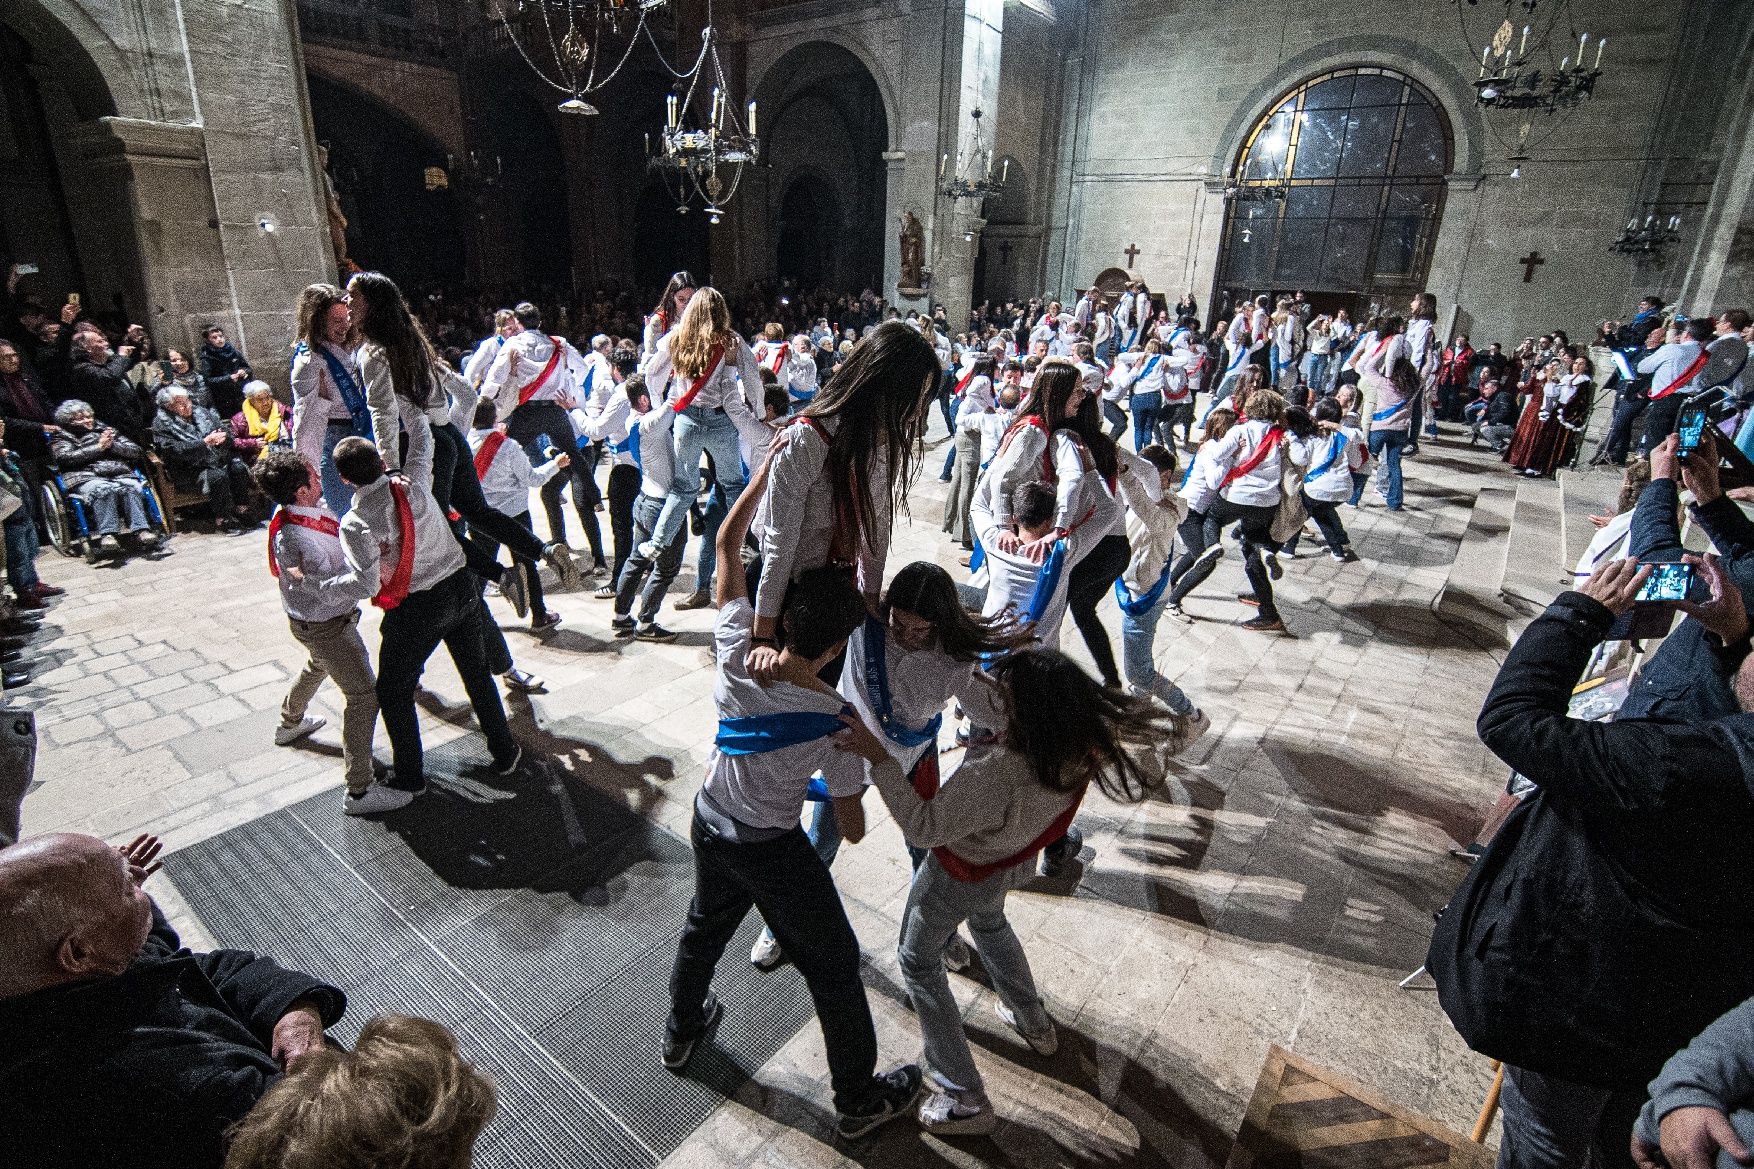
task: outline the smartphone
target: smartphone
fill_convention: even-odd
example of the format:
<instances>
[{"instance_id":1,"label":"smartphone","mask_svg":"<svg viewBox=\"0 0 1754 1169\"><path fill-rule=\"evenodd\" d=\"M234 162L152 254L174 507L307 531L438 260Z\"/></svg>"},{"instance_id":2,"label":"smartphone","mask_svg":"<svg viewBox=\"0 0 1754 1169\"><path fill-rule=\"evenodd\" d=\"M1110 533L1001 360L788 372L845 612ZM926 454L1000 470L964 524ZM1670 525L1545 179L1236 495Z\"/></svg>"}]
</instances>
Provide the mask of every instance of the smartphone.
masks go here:
<instances>
[{"instance_id":1,"label":"smartphone","mask_svg":"<svg viewBox=\"0 0 1754 1169\"><path fill-rule=\"evenodd\" d=\"M1688 600L1696 582L1695 565L1683 562L1670 562L1650 565L1652 571L1635 598L1635 602L1672 602Z\"/></svg>"},{"instance_id":2,"label":"smartphone","mask_svg":"<svg viewBox=\"0 0 1754 1169\"><path fill-rule=\"evenodd\" d=\"M15 266L16 275L22 276L38 274L41 271L37 263L20 263Z\"/></svg>"},{"instance_id":3,"label":"smartphone","mask_svg":"<svg viewBox=\"0 0 1754 1169\"><path fill-rule=\"evenodd\" d=\"M1677 425L1677 432L1679 439L1676 453L1678 458L1684 460L1697 451L1704 440L1704 434L1708 421L1708 414L1705 406L1694 404L1684 408L1680 414Z\"/></svg>"},{"instance_id":4,"label":"smartphone","mask_svg":"<svg viewBox=\"0 0 1754 1169\"><path fill-rule=\"evenodd\" d=\"M77 308L81 305L81 294L77 292L70 292L68 295L68 302Z\"/></svg>"}]
</instances>

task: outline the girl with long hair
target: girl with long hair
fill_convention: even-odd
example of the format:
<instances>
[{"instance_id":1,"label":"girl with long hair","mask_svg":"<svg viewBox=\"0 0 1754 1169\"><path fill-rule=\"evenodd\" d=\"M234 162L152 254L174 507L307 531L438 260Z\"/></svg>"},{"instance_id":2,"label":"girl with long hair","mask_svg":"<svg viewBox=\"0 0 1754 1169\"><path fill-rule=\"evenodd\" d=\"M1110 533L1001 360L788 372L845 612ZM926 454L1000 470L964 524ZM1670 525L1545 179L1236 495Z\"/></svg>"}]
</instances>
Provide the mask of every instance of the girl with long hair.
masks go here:
<instances>
[{"instance_id":1,"label":"girl with long hair","mask_svg":"<svg viewBox=\"0 0 1754 1169\"><path fill-rule=\"evenodd\" d=\"M945 948L964 920L1000 999L998 1013L1038 1054L1051 1055L1057 1048L1057 1033L1034 983L1027 957L1005 914L1006 895L1030 878L1041 843L1062 834L1091 785L1118 801L1138 803L1163 779L1163 747L1175 730L1164 709L1109 691L1063 654L1045 647L1012 654L990 668L1006 712L997 737L969 746L951 781L927 798L910 783L887 748L862 720L852 720L839 745L865 759L872 779L911 846L931 850L914 875L903 919L899 958L907 992L919 1018L932 1092L919 1109L922 1126L941 1135L990 1133L998 1124L963 1029L962 1009L950 987L943 960Z\"/></svg>"},{"instance_id":2,"label":"girl with long hair","mask_svg":"<svg viewBox=\"0 0 1754 1169\"><path fill-rule=\"evenodd\" d=\"M1072 514L1075 500L1082 497L1084 469L1083 456L1074 432L1069 432L1066 445L1055 445L1051 439L1057 423L1063 424L1075 416L1087 393L1078 369L1061 359L1042 363L1029 387L1029 395L1001 440L998 449L976 486L974 506L987 510L999 530L997 545L1001 551L1024 555L1041 562L1053 540L1037 541L1038 546L1025 553L1025 542L1017 535L1012 503L1018 488L1029 482L1054 481L1060 502L1054 528L1068 531L1079 516Z\"/></svg>"},{"instance_id":3,"label":"girl with long hair","mask_svg":"<svg viewBox=\"0 0 1754 1169\"><path fill-rule=\"evenodd\" d=\"M1420 292L1413 297L1405 330L1408 358L1418 379L1419 389L1412 408L1411 434L1436 437L1436 403L1437 379L1441 363L1441 348L1435 333L1437 306L1436 297L1431 292ZM1417 442L1416 436L1411 450L1416 454Z\"/></svg>"},{"instance_id":4,"label":"girl with long hair","mask_svg":"<svg viewBox=\"0 0 1754 1169\"><path fill-rule=\"evenodd\" d=\"M431 427L434 450L432 492L438 503L520 557L519 570L534 573L536 561L546 559L566 583L576 583L576 570L563 544L544 545L531 530L487 504L462 427L471 423L478 397L474 389L440 358L394 282L379 272L354 274L348 285L348 301L375 441L387 467L393 471L401 467L400 433L403 421L424 415ZM469 563L479 574L504 586L509 579L491 555L477 548ZM515 608L526 591L523 580L515 580L508 592ZM495 662L509 663L509 654Z\"/></svg>"},{"instance_id":5,"label":"girl with long hair","mask_svg":"<svg viewBox=\"0 0 1754 1169\"><path fill-rule=\"evenodd\" d=\"M1378 460L1376 485L1390 511L1402 510L1402 455L1414 444L1413 423L1421 393L1417 375L1408 358L1409 351L1401 317L1392 315L1378 319L1373 334L1366 338L1356 367L1360 376L1360 389L1369 402L1368 447L1370 455Z\"/></svg>"},{"instance_id":6,"label":"girl with long hair","mask_svg":"<svg viewBox=\"0 0 1754 1169\"><path fill-rule=\"evenodd\" d=\"M698 281L684 269L672 275L656 307L647 319L644 327L640 356L643 361L655 352L658 341L678 325L689 301L699 287Z\"/></svg>"},{"instance_id":7,"label":"girl with long hair","mask_svg":"<svg viewBox=\"0 0 1754 1169\"><path fill-rule=\"evenodd\" d=\"M1217 495L1207 513L1222 528L1232 523L1240 523L1242 555L1251 593L1238 595L1239 600L1258 609L1258 614L1241 625L1249 631L1276 632L1285 630L1274 602L1272 579L1280 575L1271 529L1282 495L1281 478L1289 435L1284 397L1273 391L1259 388L1243 402L1246 420L1231 429L1212 452L1212 468L1220 473Z\"/></svg>"},{"instance_id":8,"label":"girl with long hair","mask_svg":"<svg viewBox=\"0 0 1754 1169\"><path fill-rule=\"evenodd\" d=\"M913 562L898 571L876 611L849 640L837 689L878 738L901 770L920 791L934 791L938 783L938 733L946 704L954 700L981 726L1002 726L1005 709L982 664L1029 645L1030 635L1002 617L983 618L964 609L948 571L931 562ZM832 864L843 839L830 802L815 798L808 836L824 864ZM751 952L751 963L765 970L777 965L784 955L770 930L764 930ZM957 939L948 949L953 969L967 966L966 951ZM843 762L856 769L858 761L849 756Z\"/></svg>"},{"instance_id":9,"label":"girl with long hair","mask_svg":"<svg viewBox=\"0 0 1754 1169\"><path fill-rule=\"evenodd\" d=\"M733 331L728 303L717 289L705 286L692 293L675 327L657 341L655 350L641 368L655 407L674 412L672 486L649 542L635 551L650 560L678 534L700 489L700 459L707 453L728 512L746 487L745 464L756 465L772 434L761 420L765 414L760 368L749 346ZM709 603L712 575L697 581L696 593L676 607L693 608ZM704 538L712 541L717 532L708 531Z\"/></svg>"},{"instance_id":10,"label":"girl with long hair","mask_svg":"<svg viewBox=\"0 0 1754 1169\"><path fill-rule=\"evenodd\" d=\"M1121 676L1107 631L1096 610L1127 567L1132 554L1125 530L1124 508L1117 506L1100 509L1094 513L1107 519L1087 518L1091 509L1074 505L1078 512L1076 523L1102 523L1102 534L1086 556L1070 569L1067 606L1106 686L1121 687ZM1070 430L1089 455L1094 475L1085 478L1082 490L1088 493L1100 492L1116 499L1122 458L1138 464L1142 474L1153 470L1135 455L1125 451L1102 430L1095 395L1086 395L1072 417L1054 427L1056 436Z\"/></svg>"},{"instance_id":11,"label":"girl with long hair","mask_svg":"<svg viewBox=\"0 0 1754 1169\"><path fill-rule=\"evenodd\" d=\"M1230 405L1220 405L1207 415L1204 439L1178 493L1188 506L1176 532L1185 552L1174 564L1170 576L1171 591L1166 603L1166 612L1175 619L1191 624L1194 618L1182 608L1182 601L1210 575L1223 554L1221 525L1211 513L1223 476L1213 457L1225 436L1237 421L1237 413Z\"/></svg>"},{"instance_id":12,"label":"girl with long hair","mask_svg":"<svg viewBox=\"0 0 1754 1169\"><path fill-rule=\"evenodd\" d=\"M886 322L858 344L842 369L782 431L771 460L771 482L755 519L760 535L760 562L751 671L764 672L778 655L774 643L787 587L803 573L828 563L848 566L873 609L877 605L896 511L902 509L918 468L918 454L930 401L942 372L937 356L919 333L901 322Z\"/></svg>"},{"instance_id":13,"label":"girl with long hair","mask_svg":"<svg viewBox=\"0 0 1754 1169\"><path fill-rule=\"evenodd\" d=\"M1315 523L1333 559L1341 564L1358 560L1350 548L1350 538L1338 514L1338 506L1349 500L1354 489L1353 474L1361 472L1368 461L1362 432L1343 424L1341 406L1331 398L1323 398L1315 404L1310 422L1313 431L1296 435L1291 444L1291 459L1305 468L1301 489L1303 506ZM1284 543L1284 553L1295 556L1301 530Z\"/></svg>"},{"instance_id":14,"label":"girl with long hair","mask_svg":"<svg viewBox=\"0 0 1754 1169\"><path fill-rule=\"evenodd\" d=\"M333 284L319 283L307 286L300 294L296 314L296 339L291 375L295 425L294 446L318 469L324 500L338 517L350 508L354 492L334 468L332 452L337 443L349 436L372 437L372 419L354 344L350 340L352 321L346 294Z\"/></svg>"}]
</instances>

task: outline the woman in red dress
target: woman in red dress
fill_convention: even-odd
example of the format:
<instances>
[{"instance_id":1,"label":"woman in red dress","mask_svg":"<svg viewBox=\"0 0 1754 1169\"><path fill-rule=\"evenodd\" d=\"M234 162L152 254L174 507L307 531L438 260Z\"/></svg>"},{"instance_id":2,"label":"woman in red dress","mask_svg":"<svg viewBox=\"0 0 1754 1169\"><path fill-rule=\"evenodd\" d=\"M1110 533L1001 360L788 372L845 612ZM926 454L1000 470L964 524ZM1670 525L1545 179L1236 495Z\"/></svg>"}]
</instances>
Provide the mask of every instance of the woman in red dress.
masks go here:
<instances>
[{"instance_id":1,"label":"woman in red dress","mask_svg":"<svg viewBox=\"0 0 1754 1169\"><path fill-rule=\"evenodd\" d=\"M1549 361L1531 382L1529 398L1525 406L1506 460L1528 477L1551 476L1567 462L1581 434L1593 395L1587 361L1579 357L1568 375L1559 359Z\"/></svg>"}]
</instances>

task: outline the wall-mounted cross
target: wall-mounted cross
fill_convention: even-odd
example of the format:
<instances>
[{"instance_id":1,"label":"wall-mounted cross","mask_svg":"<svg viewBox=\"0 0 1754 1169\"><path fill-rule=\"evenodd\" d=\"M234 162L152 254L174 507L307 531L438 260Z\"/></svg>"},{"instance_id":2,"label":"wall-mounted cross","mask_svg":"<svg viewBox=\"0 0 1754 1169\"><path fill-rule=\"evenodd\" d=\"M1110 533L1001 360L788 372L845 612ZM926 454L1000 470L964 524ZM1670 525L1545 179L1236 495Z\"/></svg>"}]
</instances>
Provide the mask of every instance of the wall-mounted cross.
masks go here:
<instances>
[{"instance_id":1,"label":"wall-mounted cross","mask_svg":"<svg viewBox=\"0 0 1754 1169\"><path fill-rule=\"evenodd\" d=\"M1002 266L1008 264L1013 244L1009 241L1004 241L999 244L998 249Z\"/></svg>"},{"instance_id":2,"label":"wall-mounted cross","mask_svg":"<svg viewBox=\"0 0 1754 1169\"><path fill-rule=\"evenodd\" d=\"M1524 274L1522 282L1527 283L1532 282L1535 268L1546 261L1537 250L1532 250L1530 254L1517 261L1524 266Z\"/></svg>"},{"instance_id":3,"label":"wall-mounted cross","mask_svg":"<svg viewBox=\"0 0 1754 1169\"><path fill-rule=\"evenodd\" d=\"M1131 244L1123 251L1128 259L1128 264L1129 270L1133 265L1133 263L1140 252L1136 245Z\"/></svg>"}]
</instances>

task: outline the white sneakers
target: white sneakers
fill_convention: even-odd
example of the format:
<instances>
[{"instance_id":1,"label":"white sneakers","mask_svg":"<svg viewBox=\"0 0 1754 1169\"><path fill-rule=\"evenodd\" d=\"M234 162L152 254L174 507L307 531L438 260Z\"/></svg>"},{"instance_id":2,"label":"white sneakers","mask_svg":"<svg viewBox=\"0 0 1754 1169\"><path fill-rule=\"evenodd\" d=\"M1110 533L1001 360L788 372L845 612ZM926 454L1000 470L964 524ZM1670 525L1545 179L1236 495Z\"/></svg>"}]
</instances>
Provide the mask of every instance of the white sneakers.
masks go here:
<instances>
[{"instance_id":1,"label":"white sneakers","mask_svg":"<svg viewBox=\"0 0 1754 1169\"><path fill-rule=\"evenodd\" d=\"M326 719L312 717L306 717L296 724L278 726L274 734L275 746L288 746L305 738L326 725Z\"/></svg>"},{"instance_id":2,"label":"white sneakers","mask_svg":"<svg viewBox=\"0 0 1754 1169\"><path fill-rule=\"evenodd\" d=\"M1058 1045L1057 1032L1050 1019L1046 1032L1038 1033L1025 1031L1010 1008L1001 1000L996 1003L996 1012L1003 1021L1021 1036L1036 1053L1045 1056L1052 1056L1057 1050Z\"/></svg>"},{"instance_id":3,"label":"white sneakers","mask_svg":"<svg viewBox=\"0 0 1754 1169\"><path fill-rule=\"evenodd\" d=\"M950 937L944 948L944 964L951 973L960 973L968 969L972 964L972 957L967 944L958 932Z\"/></svg>"},{"instance_id":4,"label":"white sneakers","mask_svg":"<svg viewBox=\"0 0 1754 1169\"><path fill-rule=\"evenodd\" d=\"M344 793L344 813L350 816L370 816L396 810L406 806L414 800L416 793L386 786L375 782L364 795L356 796L350 793Z\"/></svg>"},{"instance_id":5,"label":"white sneakers","mask_svg":"<svg viewBox=\"0 0 1754 1169\"><path fill-rule=\"evenodd\" d=\"M934 1082L931 1091L919 1109L919 1122L924 1130L940 1135L984 1136L996 1131L999 1119L983 1093L976 1092L962 1093L949 1091Z\"/></svg>"},{"instance_id":6,"label":"white sneakers","mask_svg":"<svg viewBox=\"0 0 1754 1169\"><path fill-rule=\"evenodd\" d=\"M764 929L751 950L750 961L757 968L765 971L775 969L784 959L784 953L777 940L769 930Z\"/></svg>"}]
</instances>

